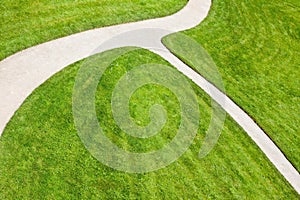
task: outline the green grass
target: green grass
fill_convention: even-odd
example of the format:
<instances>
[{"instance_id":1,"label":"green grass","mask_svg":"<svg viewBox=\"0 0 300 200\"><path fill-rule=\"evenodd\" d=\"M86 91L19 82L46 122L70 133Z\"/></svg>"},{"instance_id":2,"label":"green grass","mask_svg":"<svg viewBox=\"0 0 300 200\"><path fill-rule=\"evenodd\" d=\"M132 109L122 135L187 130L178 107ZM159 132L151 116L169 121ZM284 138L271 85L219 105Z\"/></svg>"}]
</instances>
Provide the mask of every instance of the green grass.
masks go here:
<instances>
[{"instance_id":1,"label":"green grass","mask_svg":"<svg viewBox=\"0 0 300 200\"><path fill-rule=\"evenodd\" d=\"M164 16L171 14L179 10L186 4L187 0L163 0L159 1L153 0L71 0L56 1L40 0L36 1L30 0L18 0L14 1L6 0L2 0L0 7L0 60L10 55L26 48L32 46L57 38L86 30L110 25L123 23Z\"/></svg>"},{"instance_id":2,"label":"green grass","mask_svg":"<svg viewBox=\"0 0 300 200\"><path fill-rule=\"evenodd\" d=\"M146 174L129 174L114 170L100 163L85 149L76 132L72 112L72 91L76 74L82 61L65 68L33 92L12 118L0 139L0 199L156 199L217 199L241 199L245 198L268 199L296 199L300 196L295 192L247 135L233 120L228 117L218 143L208 156L199 160L197 156L210 120L211 107L209 98L199 88L192 84L198 97L201 119L198 133L189 150L178 160L166 168ZM299 90L297 86L299 59L296 49L299 39L299 30L296 26L298 22L299 3L291 1L287 2L274 1L265 3L260 0L252 1L222 1L215 0L208 19L201 26L188 32L208 50L216 62L223 77L228 94L254 118L280 146L297 167L299 159L299 137L296 133L299 120L297 113L299 109ZM165 0L161 1L50 1L17 1L11 2L6 0L0 5L1 13L0 45L1 49L0 60L22 49L59 37L91 28L167 15L180 9L186 1ZM139 89L131 99L130 112L137 122L144 125L148 122L148 107L158 102L168 108L168 114L171 119L161 133L149 140L141 140L130 137L119 129L113 121L109 106L111 90L116 81L126 71L135 66L149 62L166 63L157 56L141 50L123 57L112 64L99 84L96 102L98 117L109 138L124 149L137 152L154 150L160 148L174 136L174 130L179 124L178 103L172 93L164 88L149 85ZM272 107L275 100L279 108Z\"/></svg>"},{"instance_id":3,"label":"green grass","mask_svg":"<svg viewBox=\"0 0 300 200\"><path fill-rule=\"evenodd\" d=\"M207 95L190 81L197 96L201 113L200 125L197 136L188 151L177 161L165 168L154 172L142 174L131 174L114 170L100 163L84 148L75 128L72 112L72 95L75 78L77 72L83 62L81 61L66 68L54 76L37 89L33 93L24 103L11 120L0 140L0 199L134 199L241 199L245 198L266 199L296 199L298 195L279 173L249 137L233 120L228 117L218 143L210 154L203 159L198 159L198 153L204 138L211 117L210 100ZM154 150L172 137L180 120L178 113L178 102L174 95L165 88L156 85L141 87L132 98L130 104L131 116L142 124L147 124L148 106L158 102L167 107L168 115L174 117L152 141L145 141L129 137L116 127L112 118L110 107L111 92L117 80L127 71L142 64L151 63L168 64L159 57L145 50L138 50L123 56L111 64L104 74L99 83L96 99L97 114L100 122L111 139L122 148L136 152ZM146 102L144 100L145 95L149 95Z\"/></svg>"},{"instance_id":4,"label":"green grass","mask_svg":"<svg viewBox=\"0 0 300 200\"><path fill-rule=\"evenodd\" d=\"M260 0L214 0L212 8L207 19L196 28L183 32L193 38L198 42L208 51L218 67L218 69L223 78L227 94L253 118L279 147L296 168L300 171L300 133L299 135L300 113L300 55L299 51L300 41L300 1L296 0L283 1L277 0L272 1Z\"/></svg>"}]
</instances>

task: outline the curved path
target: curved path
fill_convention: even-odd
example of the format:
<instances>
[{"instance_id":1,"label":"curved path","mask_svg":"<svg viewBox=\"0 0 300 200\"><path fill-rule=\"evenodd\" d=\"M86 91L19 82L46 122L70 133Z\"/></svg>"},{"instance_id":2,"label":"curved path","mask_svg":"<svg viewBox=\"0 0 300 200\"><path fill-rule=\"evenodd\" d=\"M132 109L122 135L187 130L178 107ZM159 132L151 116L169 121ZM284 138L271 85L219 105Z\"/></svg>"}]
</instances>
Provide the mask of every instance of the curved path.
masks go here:
<instances>
[{"instance_id":1,"label":"curved path","mask_svg":"<svg viewBox=\"0 0 300 200\"><path fill-rule=\"evenodd\" d=\"M0 62L0 136L6 125L15 112L32 92L36 88L53 75L67 66L91 55L92 50L96 49L100 44L117 35L130 31L147 28L170 30L162 34L152 35L146 38L134 38L134 45L148 49L160 55L176 67L180 71L192 80L222 106L227 113L243 128L280 172L300 195L300 176L298 172L286 158L283 154L267 135L263 131L246 113L224 94L198 74L188 67L172 54L159 42L162 37L169 33L185 30L197 26L207 15L211 4L211 0L190 0L182 10L175 14L167 17L101 28L83 32L41 44L27 49L17 53L7 58ZM128 44L129 40L123 44L110 45L106 49L129 45L133 47L133 43ZM152 50L155 47L161 50ZM149 49L150 45L153 48Z\"/></svg>"}]
</instances>

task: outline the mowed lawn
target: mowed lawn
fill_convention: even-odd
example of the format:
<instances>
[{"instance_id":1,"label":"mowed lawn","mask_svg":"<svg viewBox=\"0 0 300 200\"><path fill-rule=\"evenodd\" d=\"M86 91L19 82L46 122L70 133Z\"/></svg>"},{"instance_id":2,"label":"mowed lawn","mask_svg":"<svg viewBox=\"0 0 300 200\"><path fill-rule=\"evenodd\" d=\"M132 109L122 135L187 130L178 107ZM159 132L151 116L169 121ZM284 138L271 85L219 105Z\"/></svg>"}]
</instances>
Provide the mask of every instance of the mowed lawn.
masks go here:
<instances>
[{"instance_id":1,"label":"mowed lawn","mask_svg":"<svg viewBox=\"0 0 300 200\"><path fill-rule=\"evenodd\" d=\"M35 1L31 0L17 0L13 1L7 0L2 0L0 6L0 60L16 52L24 49L50 40L86 30L100 27L152 18L160 17L169 15L179 10L186 4L187 0L162 0L158 1L154 0L69 0L56 1L40 0Z\"/></svg>"},{"instance_id":2,"label":"mowed lawn","mask_svg":"<svg viewBox=\"0 0 300 200\"><path fill-rule=\"evenodd\" d=\"M12 119L0 139L0 199L180 199L239 199L243 198L270 199L295 199L299 197L296 193L242 129L228 116L226 120L223 131L217 144L211 153L203 159L198 159L198 153L204 138L211 116L210 100L204 92L192 83L193 88L197 95L201 114L200 126L196 138L188 151L178 160L166 168L154 172L142 174L130 174L114 170L100 163L85 149L76 132L72 112L72 93L76 74L82 63L81 61L64 69L42 85L28 98ZM112 117L110 105L111 92L117 80L127 71L142 64L151 63L169 64L156 55L144 50L138 50L122 57L114 62L105 73L99 84L96 100L99 122L107 132L107 136L122 148L132 151L149 151L157 149L170 140L175 135L180 119L178 112L178 102L171 92L162 87L151 85L139 89L132 99L130 106L130 111L135 120L144 125L149 122L148 114L149 106L158 103L164 105L167 109L170 120L159 134L150 140L141 140L130 137L116 126ZM123 19L116 16L115 23L120 23ZM154 3L152 8L160 10L159 5ZM11 52L16 51L25 47L15 47ZM7 51L2 55L4 57L12 53ZM168 1L171 4L180 4L176 1ZM82 29L89 28L82 22ZM51 28L44 33L51 35ZM35 41L49 40L45 37ZM146 14L144 18L155 17ZM137 19L128 17L128 21ZM35 43L26 43L29 47Z\"/></svg>"},{"instance_id":3,"label":"mowed lawn","mask_svg":"<svg viewBox=\"0 0 300 200\"><path fill-rule=\"evenodd\" d=\"M281 1L279 0L270 1L262 0L215 0L209 15L204 22L194 29L183 32L193 38L198 42L203 45L213 58L223 79L227 94L256 121L283 152L296 168L300 171L300 134L299 130L300 118L300 53L299 49L300 45L300 1L296 0Z\"/></svg>"},{"instance_id":4,"label":"mowed lawn","mask_svg":"<svg viewBox=\"0 0 300 200\"><path fill-rule=\"evenodd\" d=\"M76 132L72 111L72 93L77 72L83 62L82 61L68 67L54 76L36 90L25 102L12 119L0 139L0 181L1 199L59 199L163 199L238 199L245 198L268 199L297 199L297 194L242 129L232 120L228 117L225 122L222 133L217 144L210 154L201 160L197 157L211 118L210 99L202 90L190 82L197 96L201 117L198 133L193 143L184 155L167 167L157 171L141 174L134 174L117 171L104 165L93 157L85 148ZM111 112L111 93L117 81L128 71L139 65L150 63L169 64L156 55L144 50L137 50L123 56L112 63L101 78L96 95L96 105L99 122L107 137L120 147L132 152L147 152L159 149L172 140L176 133L181 120L178 100L170 90L157 85L147 85L138 89L131 99L130 104L130 112L135 121L141 125L149 124L149 106L156 104L163 105L166 109L169 120L160 132L154 137L147 139L137 139L129 136L116 125Z\"/></svg>"}]
</instances>

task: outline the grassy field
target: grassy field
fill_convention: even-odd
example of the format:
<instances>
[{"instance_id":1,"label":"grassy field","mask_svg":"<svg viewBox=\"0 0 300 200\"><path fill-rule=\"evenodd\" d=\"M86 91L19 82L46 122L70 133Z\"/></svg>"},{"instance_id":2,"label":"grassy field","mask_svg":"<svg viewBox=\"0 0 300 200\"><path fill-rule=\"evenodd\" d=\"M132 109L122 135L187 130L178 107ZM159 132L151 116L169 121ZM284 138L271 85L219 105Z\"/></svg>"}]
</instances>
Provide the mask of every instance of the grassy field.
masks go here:
<instances>
[{"instance_id":1,"label":"grassy field","mask_svg":"<svg viewBox=\"0 0 300 200\"><path fill-rule=\"evenodd\" d=\"M78 0L75 1L71 0L56 1L40 0L36 1L30 0L18 0L14 1L6 0L2 0L0 7L0 60L16 52L26 48L32 46L57 38L93 28L100 27L151 18L160 17L171 14L179 10L186 4L187 0L163 0L159 1L153 0Z\"/></svg>"},{"instance_id":2,"label":"grassy field","mask_svg":"<svg viewBox=\"0 0 300 200\"><path fill-rule=\"evenodd\" d=\"M99 199L189 199L238 199L245 198L268 199L297 199L297 194L247 135L233 120L227 118L219 141L211 153L203 159L198 159L198 153L204 138L211 117L210 100L206 94L196 86L191 83L197 95L201 114L200 126L196 138L188 151L178 160L166 168L154 172L142 174L133 174L116 171L100 163L84 148L75 128L72 112L72 95L75 77L82 61L70 66L53 77L36 90L26 101L11 120L0 140L0 199ZM119 146L130 151L143 152L157 149L170 140L174 135L180 122L180 117L178 113L178 102L174 95L163 87L152 85L140 88L132 98L130 105L131 113L134 119L142 124L146 124L148 119L148 105L159 103L165 106L171 119L157 136L148 140L143 140L130 137L120 130L113 121L110 105L111 93L117 80L127 71L142 64L151 63L168 64L157 56L144 50L138 50L125 55L111 64L104 74L99 83L96 99L97 114L101 125L111 140ZM147 94L149 101L144 101Z\"/></svg>"},{"instance_id":3,"label":"grassy field","mask_svg":"<svg viewBox=\"0 0 300 200\"><path fill-rule=\"evenodd\" d=\"M246 198L267 199L295 199L300 198L248 136L233 120L228 117L218 143L211 153L202 160L197 157L210 120L210 100L204 92L191 83L198 97L201 119L198 133L189 150L178 160L166 168L146 174L132 174L116 171L100 163L85 149L76 132L72 112L72 95L75 77L82 61L68 67L53 77L36 90L25 102L12 119L0 139L0 199L147 199L242 199ZM282 48L291 45L290 49L284 49L268 59L262 56L271 54L273 49L268 49L263 35L253 32L252 36L249 30L263 31L264 27L258 30L251 20L243 16L260 7L273 8L284 3L269 2L266 7L259 0L251 2L250 9L248 1L225 2L215 1L209 17L201 26L186 33L202 43L215 60L224 79L226 89L235 101L250 113L267 132L290 145L278 142L280 146L293 162L297 164L298 155L291 153L300 151L297 145L298 139L295 128L299 120L296 115L299 99L294 90L299 91L292 83L297 80L297 56L295 50L299 35L295 34L295 39L282 44ZM91 1L87 3L83 1L41 2L20 1L19 5L5 0L1 6L3 12L0 31L1 59L17 51L36 44L86 29L124 22L156 17L177 11L186 1ZM158 102L168 108L168 114L172 119L158 136L146 141L132 138L118 128L112 118L110 107L110 95L114 84L124 73L135 66L147 63L166 63L157 56L140 49L112 63L99 84L96 103L100 123L107 132L107 136L122 148L132 151L148 151L158 149L172 138L179 122L178 103L170 91L156 86L149 86L139 89L132 99L130 106L132 116L141 124L146 124L148 120L148 106ZM284 53L294 53L295 60L289 59L279 69L280 55ZM275 17L278 12L288 12L292 9L297 12L297 6L289 7L297 1L287 3L283 10L272 10ZM276 50L283 36L275 34L270 42ZM293 15L282 22L296 23L297 17ZM272 108L274 99L281 104L280 111ZM254 38L260 39L262 47L253 48L252 44L256 44ZM277 84L281 84L289 89L278 92ZM266 23L266 32L272 24L262 18L261 23ZM288 90L294 97L284 99ZM244 46L240 44L240 37L244 39ZM240 17L242 24L235 24ZM292 71L295 79L287 74ZM258 14L250 17L262 17ZM286 27L293 27L291 23ZM258 49L265 48L263 52Z\"/></svg>"},{"instance_id":4,"label":"grassy field","mask_svg":"<svg viewBox=\"0 0 300 200\"><path fill-rule=\"evenodd\" d=\"M300 55L299 51L300 41L300 1L296 0L281 1L277 0L272 1L258 0L243 1L237 0L214 0L213 5L208 17L203 23L197 27L184 33L193 38L198 42L203 45L213 58L223 79L227 94L253 118L265 131L279 147L298 170L300 172L300 133L299 135L300 113Z\"/></svg>"}]
</instances>

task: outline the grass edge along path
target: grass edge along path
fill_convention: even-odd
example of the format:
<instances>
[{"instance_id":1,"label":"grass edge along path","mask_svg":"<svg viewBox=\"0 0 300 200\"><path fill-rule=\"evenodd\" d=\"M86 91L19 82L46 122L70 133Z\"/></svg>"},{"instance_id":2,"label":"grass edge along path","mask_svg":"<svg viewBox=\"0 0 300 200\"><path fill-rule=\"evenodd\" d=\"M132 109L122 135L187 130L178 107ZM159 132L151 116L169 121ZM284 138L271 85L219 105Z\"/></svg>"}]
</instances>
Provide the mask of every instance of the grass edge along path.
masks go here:
<instances>
[{"instance_id":1,"label":"grass edge along path","mask_svg":"<svg viewBox=\"0 0 300 200\"><path fill-rule=\"evenodd\" d=\"M72 110L72 93L75 76L81 61L66 68L52 77L30 95L9 123L4 133L0 139L0 172L0 186L2 199L27 198L39 198L52 199L56 197L89 199L98 198L110 198L114 199L123 198L165 198L169 199L180 198L204 198L208 199L223 198L239 199L248 197L262 199L278 198L293 199L297 198L297 194L244 131L228 117L218 143L210 154L203 159L199 160L197 155L210 119L210 102L208 96L200 89L194 85L193 87L198 97L201 114L199 131L190 149L177 161L166 168L154 172L143 174L130 174L117 171L105 166L91 156L83 146L77 134L73 123ZM115 82L121 75L134 66L149 63L157 63L168 64L156 55L144 50L138 50L115 61L106 72L99 84L96 104L100 121L108 132L108 136L122 147L131 150L138 150L144 143L124 136L123 132L119 132L111 120L109 107L101 102L110 102L109 94ZM146 91L163 92L155 87L138 91L140 97L133 98L131 108L135 119L147 123L148 108L143 102ZM161 99L168 104L172 98L171 94L166 99L167 91L159 94L151 99ZM168 140L171 132L167 130L166 135L158 136ZM150 142L150 148L156 147L160 143ZM142 104L146 107L138 107Z\"/></svg>"},{"instance_id":2,"label":"grass edge along path","mask_svg":"<svg viewBox=\"0 0 300 200\"><path fill-rule=\"evenodd\" d=\"M300 170L300 136L298 132L300 101L299 79L300 75L299 65L300 59L298 48L299 44L299 35L297 36L296 24L300 22L299 16L295 16L300 7L298 2L291 0L285 4L279 1L269 2L262 0L256 0L252 2L235 1L227 2L215 0L208 16L198 27L183 32L188 36L193 38L202 45L210 54L218 67L223 79L225 86L227 95L247 112L259 125L282 151L298 171ZM188 64L193 67L192 62ZM204 77L209 78L202 74Z\"/></svg>"},{"instance_id":3,"label":"grass edge along path","mask_svg":"<svg viewBox=\"0 0 300 200\"><path fill-rule=\"evenodd\" d=\"M45 0L35 1L27 0L23 1L19 0L15 1L3 0L0 6L0 50L0 60L26 48L52 40L83 31L106 26L155 18L169 15L181 9L187 2L187 0L164 0L160 1L150 0L91 0L87 1L83 0L74 1L70 0L60 1L49 1Z\"/></svg>"}]
</instances>

